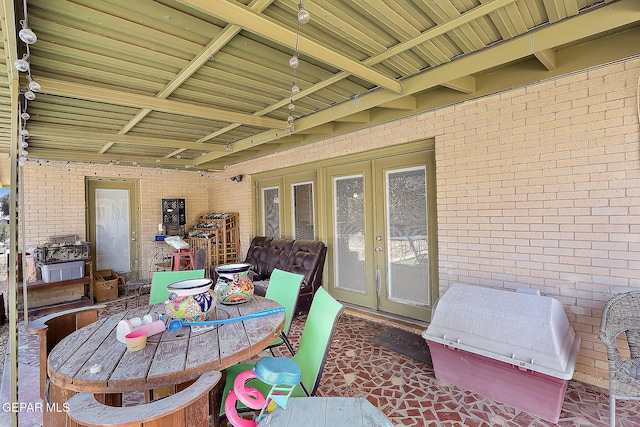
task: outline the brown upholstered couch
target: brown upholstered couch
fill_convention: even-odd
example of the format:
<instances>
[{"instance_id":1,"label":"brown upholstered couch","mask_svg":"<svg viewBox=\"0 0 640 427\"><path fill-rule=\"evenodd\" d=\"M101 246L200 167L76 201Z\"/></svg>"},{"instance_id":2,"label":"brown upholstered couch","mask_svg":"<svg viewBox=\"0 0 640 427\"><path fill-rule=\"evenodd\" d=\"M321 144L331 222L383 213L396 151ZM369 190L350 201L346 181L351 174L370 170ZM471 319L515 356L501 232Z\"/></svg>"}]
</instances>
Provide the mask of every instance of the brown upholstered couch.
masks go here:
<instances>
[{"instance_id":1,"label":"brown upholstered couch","mask_svg":"<svg viewBox=\"0 0 640 427\"><path fill-rule=\"evenodd\" d=\"M268 279L275 268L303 275L304 277L297 304L294 313L301 314L308 312L315 292L322 284L322 277L327 248L323 242L314 240L297 240L257 236L253 238L244 261L252 265L252 271L256 274L253 278L255 285L255 294L264 296L268 283L260 283Z\"/></svg>"}]
</instances>

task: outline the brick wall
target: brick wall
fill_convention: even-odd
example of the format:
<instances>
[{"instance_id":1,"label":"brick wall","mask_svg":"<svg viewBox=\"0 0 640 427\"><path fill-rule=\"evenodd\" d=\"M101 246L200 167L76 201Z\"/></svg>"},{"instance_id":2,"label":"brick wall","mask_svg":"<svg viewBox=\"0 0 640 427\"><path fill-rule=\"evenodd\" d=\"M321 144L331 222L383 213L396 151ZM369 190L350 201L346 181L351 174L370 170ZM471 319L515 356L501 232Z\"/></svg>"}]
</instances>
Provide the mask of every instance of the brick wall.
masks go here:
<instances>
[{"instance_id":1,"label":"brick wall","mask_svg":"<svg viewBox=\"0 0 640 427\"><path fill-rule=\"evenodd\" d=\"M140 240L143 245L143 257L140 269L148 269L154 253L154 237L158 231L158 224L162 222L161 203L162 198L186 198L187 229L197 223L198 216L209 212L209 188L215 181L208 177L195 172L175 171L136 167L108 166L58 162L47 162L40 165L36 162L28 162L24 169L24 186L26 190L24 199L26 247L39 245L47 241L50 236L64 234L78 234L82 240L86 238L85 197L85 176L139 180L141 203L141 231Z\"/></svg>"},{"instance_id":2,"label":"brick wall","mask_svg":"<svg viewBox=\"0 0 640 427\"><path fill-rule=\"evenodd\" d=\"M596 338L603 306L613 294L640 288L640 129L638 123L636 92L640 70L640 60L635 59L520 88L330 139L234 166L230 172L249 174L431 137L436 139L436 159L441 293L455 282L510 289L532 287L562 302L572 325L583 339L576 369L576 378L599 384L606 384L607 368L604 348ZM250 200L250 187L222 185L216 191L212 205L231 206L231 199ZM243 245L249 242L251 206L243 202L241 208Z\"/></svg>"},{"instance_id":3,"label":"brick wall","mask_svg":"<svg viewBox=\"0 0 640 427\"><path fill-rule=\"evenodd\" d=\"M608 372L602 346L596 338L603 305L613 294L640 287L640 193L639 130L637 113L636 88L640 74L640 61L636 60L592 70L456 106L440 113L452 121L452 130L445 131L436 141L440 263L440 284L443 289L455 282L503 288L533 287L562 301L572 325L583 339L576 370L587 377L606 378Z\"/></svg>"},{"instance_id":4,"label":"brick wall","mask_svg":"<svg viewBox=\"0 0 640 427\"><path fill-rule=\"evenodd\" d=\"M54 232L84 234L84 175L140 177L143 197L143 236L146 242L153 238L160 220L160 198L181 196L187 198L190 224L204 211L240 212L241 254L245 254L253 229L253 205L250 174L432 137L436 139L439 265L441 292L457 282L502 288L533 287L562 301L572 326L583 337L575 378L606 385L607 371L604 349L596 337L603 305L613 294L640 288L640 129L638 124L636 90L640 69L640 60L635 59L540 83L322 141L230 167L223 173L203 178L194 173L77 165L69 168L63 164L41 167L26 167L27 241L35 245ZM231 182L229 176L245 174L242 183ZM152 243L145 243L145 251L148 255Z\"/></svg>"}]
</instances>

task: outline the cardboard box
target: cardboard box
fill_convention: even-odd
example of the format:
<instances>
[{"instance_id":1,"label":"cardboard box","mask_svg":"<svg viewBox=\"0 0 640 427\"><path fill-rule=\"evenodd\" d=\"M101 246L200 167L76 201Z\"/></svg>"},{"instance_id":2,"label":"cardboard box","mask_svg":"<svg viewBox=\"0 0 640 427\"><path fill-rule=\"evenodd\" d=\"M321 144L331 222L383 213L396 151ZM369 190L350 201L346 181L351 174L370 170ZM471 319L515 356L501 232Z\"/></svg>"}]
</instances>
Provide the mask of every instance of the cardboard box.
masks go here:
<instances>
[{"instance_id":1,"label":"cardboard box","mask_svg":"<svg viewBox=\"0 0 640 427\"><path fill-rule=\"evenodd\" d=\"M100 302L111 299L116 299L118 296L118 285L120 281L124 279L115 272L111 270L99 270L94 273L94 297L96 302Z\"/></svg>"},{"instance_id":2,"label":"cardboard box","mask_svg":"<svg viewBox=\"0 0 640 427\"><path fill-rule=\"evenodd\" d=\"M77 279L84 277L84 273L85 261L71 261L73 262L68 262L46 265L41 265L42 279L45 283L49 283L68 280Z\"/></svg>"}]
</instances>

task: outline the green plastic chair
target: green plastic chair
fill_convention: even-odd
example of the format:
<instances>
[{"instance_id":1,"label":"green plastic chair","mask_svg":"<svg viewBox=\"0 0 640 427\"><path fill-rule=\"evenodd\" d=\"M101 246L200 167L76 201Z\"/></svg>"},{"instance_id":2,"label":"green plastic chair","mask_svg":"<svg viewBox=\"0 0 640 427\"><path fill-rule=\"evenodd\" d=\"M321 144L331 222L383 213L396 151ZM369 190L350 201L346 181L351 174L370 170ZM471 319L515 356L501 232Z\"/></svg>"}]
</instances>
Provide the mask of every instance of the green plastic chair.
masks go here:
<instances>
[{"instance_id":1,"label":"green plastic chair","mask_svg":"<svg viewBox=\"0 0 640 427\"><path fill-rule=\"evenodd\" d=\"M295 353L288 339L289 332L293 317L293 313L298 297L304 277L303 275L292 273L277 269L274 269L271 275L265 297L277 302L285 308L285 324L280 337L276 338L273 343L267 347L275 357L272 349L285 343L292 357Z\"/></svg>"},{"instance_id":2,"label":"green plastic chair","mask_svg":"<svg viewBox=\"0 0 640 427\"><path fill-rule=\"evenodd\" d=\"M162 271L154 272L152 277L149 301L149 304L163 303L169 298L169 291L167 291L167 286L175 282L188 279L203 278L205 277L205 269L199 270L167 271Z\"/></svg>"},{"instance_id":3,"label":"green plastic chair","mask_svg":"<svg viewBox=\"0 0 640 427\"><path fill-rule=\"evenodd\" d=\"M292 358L301 367L301 382L294 390L290 397L305 397L314 396L318 388L324 367L338 321L344 310L343 305L338 302L323 288L319 288L315 293L296 354ZM254 363L235 364L226 370L226 378L221 407L221 417L224 417L225 400L233 386L234 381L239 373L254 368ZM256 387L265 397L269 393L271 386L257 379L246 382L248 386ZM240 410L250 410L238 402Z\"/></svg>"}]
</instances>

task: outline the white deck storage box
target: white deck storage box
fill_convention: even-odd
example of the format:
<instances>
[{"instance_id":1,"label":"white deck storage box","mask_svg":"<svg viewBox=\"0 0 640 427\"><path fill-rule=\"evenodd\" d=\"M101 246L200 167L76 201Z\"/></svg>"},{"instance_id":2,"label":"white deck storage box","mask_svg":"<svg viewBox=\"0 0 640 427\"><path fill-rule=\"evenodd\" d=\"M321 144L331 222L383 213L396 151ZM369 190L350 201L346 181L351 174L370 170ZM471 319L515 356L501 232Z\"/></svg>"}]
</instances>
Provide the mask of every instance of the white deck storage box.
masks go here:
<instances>
[{"instance_id":1,"label":"white deck storage box","mask_svg":"<svg viewBox=\"0 0 640 427\"><path fill-rule=\"evenodd\" d=\"M78 260L80 261L63 262L61 263L41 265L42 279L45 283L49 283L67 280L78 279L84 277L85 273L84 271L85 265L85 260Z\"/></svg>"},{"instance_id":2,"label":"white deck storage box","mask_svg":"<svg viewBox=\"0 0 640 427\"><path fill-rule=\"evenodd\" d=\"M438 300L429 328L422 333L430 348L436 378L486 396L552 422L558 421L568 381L572 378L581 339L570 326L561 303L556 299L535 294L508 291L470 285L454 285Z\"/></svg>"}]
</instances>

